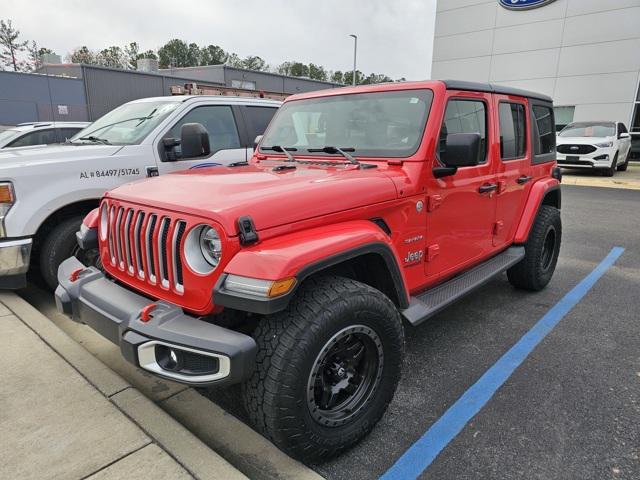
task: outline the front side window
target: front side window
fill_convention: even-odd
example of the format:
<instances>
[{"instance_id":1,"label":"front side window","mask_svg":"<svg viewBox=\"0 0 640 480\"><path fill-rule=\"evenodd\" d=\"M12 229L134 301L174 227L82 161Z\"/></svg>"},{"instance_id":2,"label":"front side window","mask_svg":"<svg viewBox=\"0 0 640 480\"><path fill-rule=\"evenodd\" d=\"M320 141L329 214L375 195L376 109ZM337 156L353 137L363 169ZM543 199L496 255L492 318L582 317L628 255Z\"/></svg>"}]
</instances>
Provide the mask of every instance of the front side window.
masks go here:
<instances>
[{"instance_id":1,"label":"front side window","mask_svg":"<svg viewBox=\"0 0 640 480\"><path fill-rule=\"evenodd\" d=\"M624 133L628 133L628 131L626 127L623 123L619 123L618 126L618 133L619 135Z\"/></svg>"},{"instance_id":2,"label":"front side window","mask_svg":"<svg viewBox=\"0 0 640 480\"><path fill-rule=\"evenodd\" d=\"M462 99L453 99L448 102L446 109L444 120L440 136L443 140L448 134L467 133L478 133L481 138L481 150L480 157L485 164L486 160L486 127L487 121L486 106L483 101Z\"/></svg>"},{"instance_id":3,"label":"front side window","mask_svg":"<svg viewBox=\"0 0 640 480\"><path fill-rule=\"evenodd\" d=\"M222 150L241 148L239 136L233 113L230 106L202 106L195 108L189 112L177 122L165 136L165 138L172 138L179 139L181 135L181 129L184 124L189 123L198 123L204 126L209 135L210 149L212 153ZM176 146L176 153L178 159L181 156L179 146Z\"/></svg>"},{"instance_id":4,"label":"front side window","mask_svg":"<svg viewBox=\"0 0 640 480\"><path fill-rule=\"evenodd\" d=\"M432 90L408 90L339 95L286 102L280 109L272 121L260 145L266 147L276 146L296 148L298 153L325 147L352 148L354 155L369 157L406 157L414 154L420 145L433 98Z\"/></svg>"},{"instance_id":5,"label":"front side window","mask_svg":"<svg viewBox=\"0 0 640 480\"><path fill-rule=\"evenodd\" d=\"M522 104L501 102L499 106L500 140L501 160L507 160L521 158L525 157L526 149L525 107Z\"/></svg>"},{"instance_id":6,"label":"front side window","mask_svg":"<svg viewBox=\"0 0 640 480\"><path fill-rule=\"evenodd\" d=\"M74 143L100 143L118 145L132 145L141 143L165 118L179 106L181 101L161 101L139 102L125 104L111 111L78 133L70 140Z\"/></svg>"},{"instance_id":7,"label":"front side window","mask_svg":"<svg viewBox=\"0 0 640 480\"><path fill-rule=\"evenodd\" d=\"M18 138L12 142L6 146L12 148L15 147L21 147L50 144L57 143L56 137L54 129L47 129L43 130L39 130L31 132Z\"/></svg>"},{"instance_id":8,"label":"front side window","mask_svg":"<svg viewBox=\"0 0 640 480\"><path fill-rule=\"evenodd\" d=\"M532 110L536 122L537 132L537 137L534 142L535 154L538 155L550 154L555 152L555 140L556 134L554 124L553 110L549 107L540 105L533 105Z\"/></svg>"},{"instance_id":9,"label":"front side window","mask_svg":"<svg viewBox=\"0 0 640 480\"><path fill-rule=\"evenodd\" d=\"M267 127L277 110L277 108L269 107L263 107L247 106L244 110L248 125L249 131L249 138L252 142L257 135L263 135Z\"/></svg>"}]
</instances>

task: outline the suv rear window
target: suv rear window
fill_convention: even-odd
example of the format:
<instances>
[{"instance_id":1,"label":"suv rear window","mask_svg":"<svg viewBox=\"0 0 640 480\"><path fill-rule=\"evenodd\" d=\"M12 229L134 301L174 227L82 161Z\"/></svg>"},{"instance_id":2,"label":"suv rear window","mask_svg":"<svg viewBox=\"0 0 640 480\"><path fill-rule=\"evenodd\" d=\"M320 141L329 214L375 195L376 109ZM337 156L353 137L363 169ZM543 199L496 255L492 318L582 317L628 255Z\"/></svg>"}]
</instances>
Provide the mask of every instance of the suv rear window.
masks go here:
<instances>
[{"instance_id":1,"label":"suv rear window","mask_svg":"<svg viewBox=\"0 0 640 480\"><path fill-rule=\"evenodd\" d=\"M425 89L349 94L305 99L285 102L273 119L262 141L261 148L274 146L291 147L304 154L306 150L330 146L341 148L353 148L355 156L376 157L406 157L415 153L420 145L433 98L433 91Z\"/></svg>"},{"instance_id":2,"label":"suv rear window","mask_svg":"<svg viewBox=\"0 0 640 480\"><path fill-rule=\"evenodd\" d=\"M536 155L550 154L555 152L555 141L556 135L554 125L553 109L549 107L541 105L533 105L532 109L536 124L537 130L537 134L534 138L534 151Z\"/></svg>"}]
</instances>

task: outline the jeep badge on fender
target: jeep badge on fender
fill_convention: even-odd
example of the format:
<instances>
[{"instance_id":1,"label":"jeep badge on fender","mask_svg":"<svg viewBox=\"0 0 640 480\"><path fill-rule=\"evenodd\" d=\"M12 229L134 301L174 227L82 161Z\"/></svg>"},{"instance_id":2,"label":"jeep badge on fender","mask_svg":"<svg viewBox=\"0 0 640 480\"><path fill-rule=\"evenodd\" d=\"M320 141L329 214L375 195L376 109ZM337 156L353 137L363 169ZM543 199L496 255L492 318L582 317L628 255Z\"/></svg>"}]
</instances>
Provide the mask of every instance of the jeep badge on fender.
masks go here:
<instances>
[{"instance_id":1,"label":"jeep badge on fender","mask_svg":"<svg viewBox=\"0 0 640 480\"><path fill-rule=\"evenodd\" d=\"M306 462L318 462L339 454L366 436L381 418L392 399L402 371L405 325L417 326L489 279L505 273L515 287L536 291L545 287L554 273L561 242L560 183L556 172L555 135L539 135L554 130L552 100L544 95L497 85L450 81L426 81L347 87L295 95L286 100L273 118L250 161L226 167L201 168L125 184L105 194L98 208L86 217L80 236L83 244L97 243L103 270L84 267L74 256L64 261L58 270L57 308L116 343L128 361L154 375L195 386L225 386L240 383L246 414L255 427L287 453ZM206 140L201 128L189 127L189 140L181 148L196 151ZM517 132L531 132L531 141L519 141ZM461 122L459 112L475 112Z\"/></svg>"}]
</instances>

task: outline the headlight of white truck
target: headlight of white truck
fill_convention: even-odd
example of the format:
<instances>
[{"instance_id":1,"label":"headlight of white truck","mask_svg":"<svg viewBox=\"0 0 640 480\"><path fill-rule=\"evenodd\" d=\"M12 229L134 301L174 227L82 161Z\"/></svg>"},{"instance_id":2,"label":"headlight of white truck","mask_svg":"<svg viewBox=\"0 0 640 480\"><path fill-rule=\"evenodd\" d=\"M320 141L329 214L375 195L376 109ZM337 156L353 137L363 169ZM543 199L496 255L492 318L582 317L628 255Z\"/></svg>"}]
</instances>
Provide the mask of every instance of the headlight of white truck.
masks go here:
<instances>
[{"instance_id":1,"label":"headlight of white truck","mask_svg":"<svg viewBox=\"0 0 640 480\"><path fill-rule=\"evenodd\" d=\"M6 233L4 223L4 219L7 214L15 202L15 195L12 183L10 182L0 182L0 237L6 237Z\"/></svg>"}]
</instances>

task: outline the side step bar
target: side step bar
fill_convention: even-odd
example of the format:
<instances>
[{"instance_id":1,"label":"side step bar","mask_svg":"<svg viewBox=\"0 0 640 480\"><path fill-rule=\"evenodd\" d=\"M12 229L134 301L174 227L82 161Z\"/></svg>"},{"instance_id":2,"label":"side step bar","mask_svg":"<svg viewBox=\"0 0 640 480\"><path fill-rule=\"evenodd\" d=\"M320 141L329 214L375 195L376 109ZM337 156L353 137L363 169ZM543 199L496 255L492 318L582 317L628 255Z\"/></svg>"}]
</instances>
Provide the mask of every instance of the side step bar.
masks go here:
<instances>
[{"instance_id":1,"label":"side step bar","mask_svg":"<svg viewBox=\"0 0 640 480\"><path fill-rule=\"evenodd\" d=\"M510 247L510 248L468 271L453 278L420 294L411 297L409 307L401 312L408 322L415 326L423 322L460 298L486 283L523 259L525 255L525 250L523 246Z\"/></svg>"}]
</instances>

